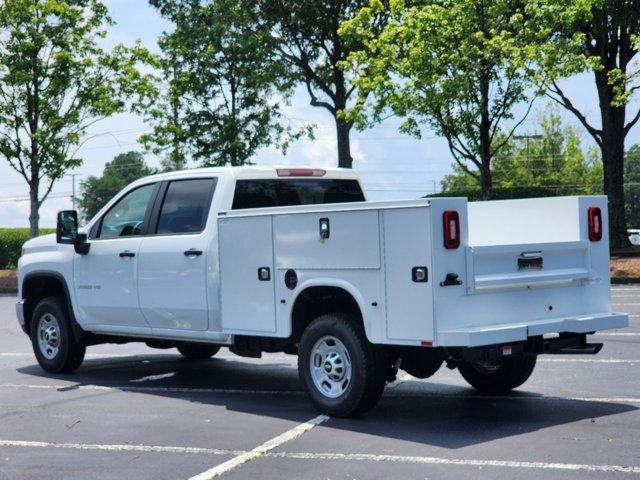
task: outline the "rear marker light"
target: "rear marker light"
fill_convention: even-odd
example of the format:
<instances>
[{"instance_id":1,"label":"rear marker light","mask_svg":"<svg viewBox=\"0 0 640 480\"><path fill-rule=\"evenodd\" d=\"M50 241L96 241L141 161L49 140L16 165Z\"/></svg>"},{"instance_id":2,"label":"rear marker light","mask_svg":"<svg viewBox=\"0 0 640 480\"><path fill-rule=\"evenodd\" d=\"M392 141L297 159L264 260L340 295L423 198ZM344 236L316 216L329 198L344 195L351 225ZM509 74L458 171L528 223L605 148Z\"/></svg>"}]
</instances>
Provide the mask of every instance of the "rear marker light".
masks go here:
<instances>
[{"instance_id":1,"label":"rear marker light","mask_svg":"<svg viewBox=\"0 0 640 480\"><path fill-rule=\"evenodd\" d=\"M325 175L326 171L322 169L296 168L278 168L276 170L278 177L321 177Z\"/></svg>"},{"instance_id":2,"label":"rear marker light","mask_svg":"<svg viewBox=\"0 0 640 480\"><path fill-rule=\"evenodd\" d=\"M602 218L601 209L598 207L590 207L588 210L588 226L589 240L593 242L600 241L602 238Z\"/></svg>"},{"instance_id":3,"label":"rear marker light","mask_svg":"<svg viewBox=\"0 0 640 480\"><path fill-rule=\"evenodd\" d=\"M457 249L460 245L460 232L459 215L457 211L450 210L443 212L443 215L444 245L446 249Z\"/></svg>"},{"instance_id":4,"label":"rear marker light","mask_svg":"<svg viewBox=\"0 0 640 480\"><path fill-rule=\"evenodd\" d=\"M424 340L420 342L420 345L423 347L431 347L433 346L433 342L431 341L424 341Z\"/></svg>"}]
</instances>

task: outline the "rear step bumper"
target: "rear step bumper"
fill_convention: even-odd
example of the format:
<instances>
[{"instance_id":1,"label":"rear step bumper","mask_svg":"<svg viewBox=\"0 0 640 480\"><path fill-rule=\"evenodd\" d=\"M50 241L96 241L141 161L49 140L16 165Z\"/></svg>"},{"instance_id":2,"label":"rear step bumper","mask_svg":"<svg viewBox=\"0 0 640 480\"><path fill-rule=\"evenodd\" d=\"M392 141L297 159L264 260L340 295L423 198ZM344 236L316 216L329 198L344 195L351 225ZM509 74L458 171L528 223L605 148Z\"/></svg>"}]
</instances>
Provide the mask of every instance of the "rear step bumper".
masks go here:
<instances>
[{"instance_id":1,"label":"rear step bumper","mask_svg":"<svg viewBox=\"0 0 640 480\"><path fill-rule=\"evenodd\" d=\"M623 328L628 326L628 315L617 313L608 313L570 318L559 318L507 324L478 327L460 328L452 330L439 331L437 338L439 347L470 347L483 346L525 341L531 337L535 337L550 333L568 332L573 333L586 333L609 329Z\"/></svg>"},{"instance_id":2,"label":"rear step bumper","mask_svg":"<svg viewBox=\"0 0 640 480\"><path fill-rule=\"evenodd\" d=\"M510 344L467 348L451 348L446 350L455 358L462 358L467 361L474 362L492 360L497 360L508 357L526 355L553 354L562 354L573 355L580 354L595 355L603 348L603 343L587 343L586 334L562 333L558 337L550 338L537 337L528 339L527 341Z\"/></svg>"}]
</instances>

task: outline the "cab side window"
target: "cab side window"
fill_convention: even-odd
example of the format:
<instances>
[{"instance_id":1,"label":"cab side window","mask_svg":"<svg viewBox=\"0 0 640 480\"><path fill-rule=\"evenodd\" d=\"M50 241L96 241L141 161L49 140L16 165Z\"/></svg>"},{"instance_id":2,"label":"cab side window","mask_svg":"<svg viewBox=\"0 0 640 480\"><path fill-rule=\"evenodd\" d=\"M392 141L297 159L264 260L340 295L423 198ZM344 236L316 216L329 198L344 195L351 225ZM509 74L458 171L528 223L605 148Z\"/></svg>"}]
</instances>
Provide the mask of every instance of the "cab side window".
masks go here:
<instances>
[{"instance_id":1,"label":"cab side window","mask_svg":"<svg viewBox=\"0 0 640 480\"><path fill-rule=\"evenodd\" d=\"M136 189L128 193L115 204L104 216L102 220L100 229L97 237L101 239L106 239L133 236L141 234L144 228L145 215L154 191L155 184L149 184Z\"/></svg>"},{"instance_id":2,"label":"cab side window","mask_svg":"<svg viewBox=\"0 0 640 480\"><path fill-rule=\"evenodd\" d=\"M169 183L162 205L158 221L157 234L179 234L198 233L204 230L216 181L215 178L201 179L176 180Z\"/></svg>"}]
</instances>

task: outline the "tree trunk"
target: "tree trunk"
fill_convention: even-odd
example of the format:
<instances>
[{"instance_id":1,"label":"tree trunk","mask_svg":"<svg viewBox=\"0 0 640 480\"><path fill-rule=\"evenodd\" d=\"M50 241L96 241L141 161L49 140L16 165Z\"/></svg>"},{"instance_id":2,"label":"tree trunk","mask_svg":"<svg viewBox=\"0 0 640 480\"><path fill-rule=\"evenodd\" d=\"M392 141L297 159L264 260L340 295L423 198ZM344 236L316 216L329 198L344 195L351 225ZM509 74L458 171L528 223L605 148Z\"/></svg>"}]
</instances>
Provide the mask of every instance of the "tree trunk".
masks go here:
<instances>
[{"instance_id":1,"label":"tree trunk","mask_svg":"<svg viewBox=\"0 0 640 480\"><path fill-rule=\"evenodd\" d=\"M482 200L490 200L493 194L492 187L492 175L489 163L483 164L479 174L481 174L480 179L482 195Z\"/></svg>"},{"instance_id":2,"label":"tree trunk","mask_svg":"<svg viewBox=\"0 0 640 480\"><path fill-rule=\"evenodd\" d=\"M342 119L336 118L337 145L338 149L338 166L341 168L352 168L353 161L350 150L350 132L352 124Z\"/></svg>"},{"instance_id":3,"label":"tree trunk","mask_svg":"<svg viewBox=\"0 0 640 480\"><path fill-rule=\"evenodd\" d=\"M603 187L604 193L608 196L609 230L610 248L622 248L630 246L630 242L627 233L624 194L624 173L625 115L626 111L625 107L615 107L611 104L614 97L613 89L608 80L608 74L604 71L595 72L597 91L598 89L602 126L602 137L600 145L604 170Z\"/></svg>"},{"instance_id":4,"label":"tree trunk","mask_svg":"<svg viewBox=\"0 0 640 480\"><path fill-rule=\"evenodd\" d=\"M624 136L622 131L611 131L611 129L603 128L603 137L601 147L604 174L603 183L604 192L608 197L609 228L610 248L621 248L630 246L627 232L626 223L624 189Z\"/></svg>"},{"instance_id":5,"label":"tree trunk","mask_svg":"<svg viewBox=\"0 0 640 480\"><path fill-rule=\"evenodd\" d=\"M31 182L29 186L30 190L29 194L30 198L30 214L29 218L30 228L30 237L33 238L39 236L39 202L38 198L39 194L38 190L39 184Z\"/></svg>"}]
</instances>

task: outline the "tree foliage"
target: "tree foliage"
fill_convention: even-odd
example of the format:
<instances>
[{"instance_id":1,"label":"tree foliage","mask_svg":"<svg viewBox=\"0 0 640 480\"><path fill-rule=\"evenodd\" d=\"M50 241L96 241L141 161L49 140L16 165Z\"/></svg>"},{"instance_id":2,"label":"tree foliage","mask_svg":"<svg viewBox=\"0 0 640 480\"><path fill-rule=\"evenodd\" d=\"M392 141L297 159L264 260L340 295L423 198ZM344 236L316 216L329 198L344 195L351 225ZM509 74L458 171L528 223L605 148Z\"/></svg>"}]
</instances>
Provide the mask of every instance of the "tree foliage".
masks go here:
<instances>
[{"instance_id":1,"label":"tree foliage","mask_svg":"<svg viewBox=\"0 0 640 480\"><path fill-rule=\"evenodd\" d=\"M640 145L635 144L628 149L626 153L624 178L625 186L625 206L627 218L629 222L629 227L634 228L640 228Z\"/></svg>"},{"instance_id":2,"label":"tree foliage","mask_svg":"<svg viewBox=\"0 0 640 480\"><path fill-rule=\"evenodd\" d=\"M507 0L443 0L412 3L396 0L386 5L380 0L373 0L370 7L363 8L354 19L343 26L343 35L360 39L366 47L350 56L351 67L360 74L356 83L364 93L373 92L377 100L371 106L362 101L352 113L360 125L379 121L391 112L407 119L401 130L419 136L421 124L426 123L447 140L451 152L459 167L479 182L485 199L492 197L491 163L508 141L516 127L524 120L530 107L527 94L532 82L524 59L530 38L523 28L525 12L520 3ZM390 19L380 34L372 28L376 12L388 9ZM515 107L522 102L529 104L518 118L514 116ZM511 129L503 130L506 121L512 121Z\"/></svg>"},{"instance_id":3,"label":"tree foliage","mask_svg":"<svg viewBox=\"0 0 640 480\"><path fill-rule=\"evenodd\" d=\"M558 111L552 108L539 115L539 128L541 139L510 139L496 157L493 163L494 188L501 191L500 196L507 196L511 198L535 196L537 190L542 195L581 195L601 194L602 164L597 151L590 150L585 155L576 126L564 124ZM458 166L453 173L444 177L440 185L444 193L468 192L479 191L477 183Z\"/></svg>"},{"instance_id":4,"label":"tree foliage","mask_svg":"<svg viewBox=\"0 0 640 480\"><path fill-rule=\"evenodd\" d=\"M3 0L0 5L0 153L29 185L31 206L30 231L32 236L37 236L39 228L39 208L50 193L54 185L68 170L82 164L76 153L88 127L100 119L124 110L126 98L140 93L146 89L146 77L136 69L137 62L146 52L137 46L131 49L120 45L107 52L100 44L105 35L104 27L112 23L105 6L100 0Z\"/></svg>"},{"instance_id":5,"label":"tree foliage","mask_svg":"<svg viewBox=\"0 0 640 480\"><path fill-rule=\"evenodd\" d=\"M204 166L219 165L240 165L248 163L259 148L276 144L285 151L290 141L305 132L290 129L280 107L290 93L291 81L282 62L278 59L272 40L265 32L255 32L256 2L245 5L234 0L150 0L164 17L175 23L175 30L162 36L159 42L162 53L159 63L162 73L161 83L169 84L166 89L159 88L159 96L148 105L147 118L153 126L153 131L142 138L144 144L156 152L169 151L180 159L191 156Z\"/></svg>"},{"instance_id":6,"label":"tree foliage","mask_svg":"<svg viewBox=\"0 0 640 480\"><path fill-rule=\"evenodd\" d=\"M356 36L340 36L338 32L341 24L350 19L362 8L368 5L368 0L334 0L330 1L308 0L259 0L257 25L272 38L280 58L288 65L297 80L305 85L312 106L323 108L331 114L335 122L336 127L339 167L351 168L353 161L350 149L350 134L353 124L351 120L345 118L343 114L358 94L358 89L351 74L343 70L342 65L352 52L361 50L364 46ZM372 17L371 28L377 32L386 19L384 12L380 11ZM255 4L255 0L245 0L247 6Z\"/></svg>"},{"instance_id":7,"label":"tree foliage","mask_svg":"<svg viewBox=\"0 0 640 480\"><path fill-rule=\"evenodd\" d=\"M80 196L77 201L82 217L86 220L91 219L99 210L121 190L130 183L145 176L151 175L153 171L145 164L143 156L139 152L131 151L115 156L111 162L107 162L100 177L92 176L81 182Z\"/></svg>"},{"instance_id":8,"label":"tree foliage","mask_svg":"<svg viewBox=\"0 0 640 480\"><path fill-rule=\"evenodd\" d=\"M637 58L640 29L640 2L633 0L573 0L569 2L562 0L538 0L532 3L531 13L534 19L531 30L538 34L538 46L529 52L535 52L536 62L540 67L539 77L548 88L550 96L574 115L594 139L601 151L604 167L603 188L609 199L610 240L613 247L622 247L628 245L624 199L624 157L625 139L630 130L640 119L640 108L634 107L629 115L630 101L635 91L640 88ZM558 81L562 78L586 71L593 72L600 110L599 121L594 122L575 102ZM576 17L563 15L568 5L581 7L587 13ZM534 4L542 8L533 9Z\"/></svg>"}]
</instances>

